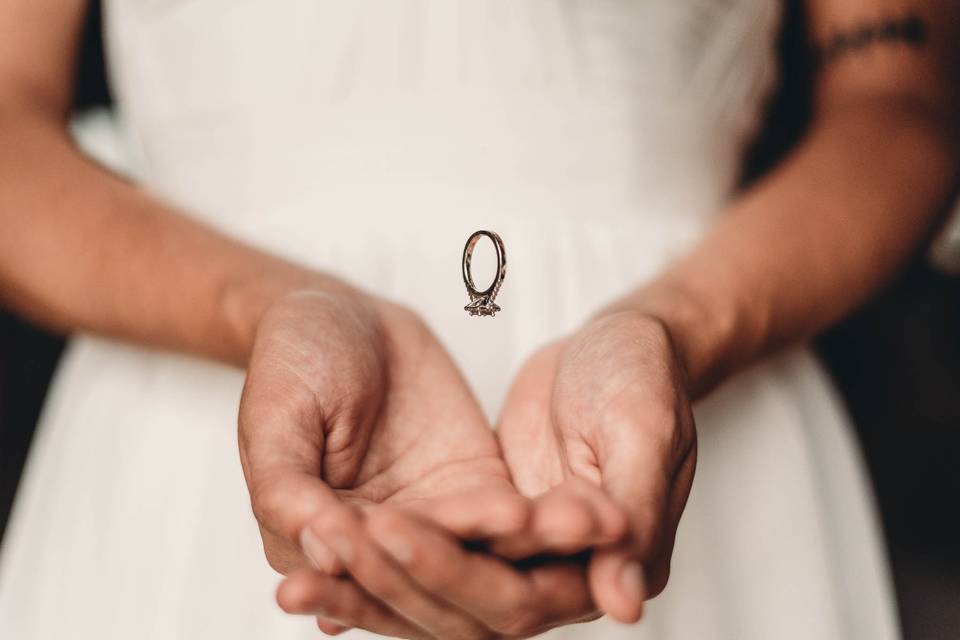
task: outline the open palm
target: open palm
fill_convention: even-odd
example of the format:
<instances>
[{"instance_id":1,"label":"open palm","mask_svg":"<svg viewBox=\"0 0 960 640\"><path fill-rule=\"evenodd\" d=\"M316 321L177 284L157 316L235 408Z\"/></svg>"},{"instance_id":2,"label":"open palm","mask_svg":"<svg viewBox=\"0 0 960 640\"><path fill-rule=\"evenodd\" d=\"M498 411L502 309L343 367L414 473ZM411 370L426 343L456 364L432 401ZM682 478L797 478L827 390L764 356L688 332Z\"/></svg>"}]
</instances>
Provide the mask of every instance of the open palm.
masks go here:
<instances>
[{"instance_id":1,"label":"open palm","mask_svg":"<svg viewBox=\"0 0 960 640\"><path fill-rule=\"evenodd\" d=\"M244 470L269 562L281 573L306 564L298 543L305 524L318 513L330 518L356 506L387 503L408 505L479 489L516 497L494 436L467 385L440 343L414 314L395 305L351 295L297 293L277 303L260 324L240 410L240 448ZM332 557L316 559L322 564L335 562Z\"/></svg>"},{"instance_id":2,"label":"open palm","mask_svg":"<svg viewBox=\"0 0 960 640\"><path fill-rule=\"evenodd\" d=\"M635 312L621 312L593 320L574 335L540 350L521 370L505 404L498 431L504 455L519 492L533 497L574 480L599 486L627 512L631 534L624 543L593 553L587 576L597 605L618 619L631 622L640 616L643 598L659 593L666 581L675 532L691 485L696 457L696 437L682 370L665 327L655 319Z\"/></svg>"}]
</instances>

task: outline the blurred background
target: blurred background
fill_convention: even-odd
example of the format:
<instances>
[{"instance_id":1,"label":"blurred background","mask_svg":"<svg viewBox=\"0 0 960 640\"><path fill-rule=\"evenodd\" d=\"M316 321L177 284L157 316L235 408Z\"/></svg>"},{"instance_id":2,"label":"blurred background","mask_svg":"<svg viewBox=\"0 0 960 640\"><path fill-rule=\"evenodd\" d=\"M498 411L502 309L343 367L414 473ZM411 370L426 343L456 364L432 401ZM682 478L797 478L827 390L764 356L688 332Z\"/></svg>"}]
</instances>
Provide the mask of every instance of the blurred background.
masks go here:
<instances>
[{"instance_id":1,"label":"blurred background","mask_svg":"<svg viewBox=\"0 0 960 640\"><path fill-rule=\"evenodd\" d=\"M930 267L925 256L919 254L901 276L864 308L817 340L817 352L829 369L855 423L877 497L891 562L905 639L920 640L960 637L960 277L950 277ZM66 338L43 331L0 308L0 543L35 426ZM781 33L780 50L784 76L797 80L781 87L771 101L767 123L744 162L744 185L762 175L789 151L808 123L809 105L804 33L790 29ZM99 3L93 3L86 25L77 76L76 112L112 104L104 67ZM799 11L795 3L788 3L788 12ZM786 24L802 24L800 20L785 20Z\"/></svg>"}]
</instances>

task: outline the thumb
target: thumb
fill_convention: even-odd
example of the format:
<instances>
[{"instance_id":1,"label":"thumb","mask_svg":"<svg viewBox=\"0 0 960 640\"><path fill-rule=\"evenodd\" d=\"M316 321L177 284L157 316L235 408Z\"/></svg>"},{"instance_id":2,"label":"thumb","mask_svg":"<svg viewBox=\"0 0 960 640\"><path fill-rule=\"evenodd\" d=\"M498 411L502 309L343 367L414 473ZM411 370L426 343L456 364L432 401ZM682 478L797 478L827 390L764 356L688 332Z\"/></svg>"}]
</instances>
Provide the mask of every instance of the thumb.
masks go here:
<instances>
[{"instance_id":1,"label":"thumb","mask_svg":"<svg viewBox=\"0 0 960 640\"><path fill-rule=\"evenodd\" d=\"M249 483L252 507L263 538L264 551L270 566L284 575L295 568L304 566L304 553L316 567L329 573L336 573L338 569L333 552L323 549L322 543L304 536L309 522L321 514L332 515L342 508L341 502L332 489L315 475L291 470L279 473L274 476L258 477Z\"/></svg>"},{"instance_id":2,"label":"thumb","mask_svg":"<svg viewBox=\"0 0 960 640\"><path fill-rule=\"evenodd\" d=\"M594 599L599 608L618 621L632 623L640 619L643 612L643 602L659 593L666 584L675 534L691 483L695 461L695 446L680 456L675 456L674 443L666 444L638 425L632 424L618 430L615 446L601 448L606 455L599 459L604 490L626 511L630 529L625 541L616 545L597 549L591 559L588 575Z\"/></svg>"},{"instance_id":3,"label":"thumb","mask_svg":"<svg viewBox=\"0 0 960 640\"><path fill-rule=\"evenodd\" d=\"M240 414L239 445L241 464L249 492L251 506L263 539L265 555L271 567L283 574L304 565L304 558L301 552L301 532L313 518L336 507L340 501L333 490L321 477L320 471L324 441L322 429L289 428L296 422L270 404L249 402L251 396L245 395Z\"/></svg>"},{"instance_id":4,"label":"thumb","mask_svg":"<svg viewBox=\"0 0 960 640\"><path fill-rule=\"evenodd\" d=\"M588 574L589 585L597 607L618 621L625 623L635 623L642 617L644 601L647 595L645 568L636 555L633 549L625 544L612 548L597 549L591 559Z\"/></svg>"}]
</instances>

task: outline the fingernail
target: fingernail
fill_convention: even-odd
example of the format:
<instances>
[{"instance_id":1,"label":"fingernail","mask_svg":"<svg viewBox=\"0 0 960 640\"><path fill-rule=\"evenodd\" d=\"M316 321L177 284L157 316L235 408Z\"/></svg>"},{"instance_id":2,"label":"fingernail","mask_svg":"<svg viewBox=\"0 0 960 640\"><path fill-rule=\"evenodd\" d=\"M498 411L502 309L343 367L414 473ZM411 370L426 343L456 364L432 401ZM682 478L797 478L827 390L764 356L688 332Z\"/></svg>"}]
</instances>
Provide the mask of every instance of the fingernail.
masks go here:
<instances>
[{"instance_id":1,"label":"fingernail","mask_svg":"<svg viewBox=\"0 0 960 640\"><path fill-rule=\"evenodd\" d=\"M378 545L400 564L404 565L411 564L413 557L413 550L407 539L401 536L395 534L377 536L377 541Z\"/></svg>"},{"instance_id":2,"label":"fingernail","mask_svg":"<svg viewBox=\"0 0 960 640\"><path fill-rule=\"evenodd\" d=\"M316 568L327 573L333 573L336 565L336 557L333 551L312 532L309 527L305 527L301 533L300 540L302 549L304 553Z\"/></svg>"},{"instance_id":3,"label":"fingernail","mask_svg":"<svg viewBox=\"0 0 960 640\"><path fill-rule=\"evenodd\" d=\"M338 623L318 617L317 622L318 627L325 635L332 636L340 635L351 628Z\"/></svg>"},{"instance_id":4,"label":"fingernail","mask_svg":"<svg viewBox=\"0 0 960 640\"><path fill-rule=\"evenodd\" d=\"M336 555L343 563L348 565L352 563L354 552L354 547L352 542L348 537L341 533L334 533L329 537L327 541L330 547Z\"/></svg>"},{"instance_id":5,"label":"fingernail","mask_svg":"<svg viewBox=\"0 0 960 640\"><path fill-rule=\"evenodd\" d=\"M619 576L619 582L621 591L624 597L631 602L642 603L645 595L645 582L642 565L635 561L627 561L621 568Z\"/></svg>"}]
</instances>

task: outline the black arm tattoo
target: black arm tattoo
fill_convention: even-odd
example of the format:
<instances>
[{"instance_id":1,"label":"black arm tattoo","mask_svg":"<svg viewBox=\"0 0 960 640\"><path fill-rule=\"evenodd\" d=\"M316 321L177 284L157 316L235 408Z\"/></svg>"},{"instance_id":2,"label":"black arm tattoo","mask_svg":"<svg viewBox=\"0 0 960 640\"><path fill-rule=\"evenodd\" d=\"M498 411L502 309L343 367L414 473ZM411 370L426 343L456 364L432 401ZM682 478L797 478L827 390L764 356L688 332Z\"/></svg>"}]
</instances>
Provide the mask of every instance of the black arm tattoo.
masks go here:
<instances>
[{"instance_id":1,"label":"black arm tattoo","mask_svg":"<svg viewBox=\"0 0 960 640\"><path fill-rule=\"evenodd\" d=\"M899 19L887 19L871 23L865 23L860 26L838 33L830 37L826 43L816 48L815 54L819 65L828 64L840 58L880 44L902 43L915 48L922 47L927 41L927 28L922 19L916 15L911 14Z\"/></svg>"}]
</instances>

